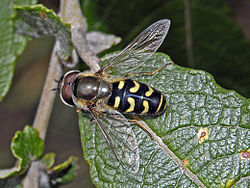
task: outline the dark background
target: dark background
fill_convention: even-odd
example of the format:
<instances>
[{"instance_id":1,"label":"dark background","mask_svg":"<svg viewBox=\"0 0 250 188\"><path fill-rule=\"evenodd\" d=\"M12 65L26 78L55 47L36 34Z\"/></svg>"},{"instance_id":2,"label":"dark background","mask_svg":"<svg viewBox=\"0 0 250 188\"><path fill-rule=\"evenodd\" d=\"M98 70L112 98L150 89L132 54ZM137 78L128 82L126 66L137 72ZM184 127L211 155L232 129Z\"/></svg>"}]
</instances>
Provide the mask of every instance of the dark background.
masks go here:
<instances>
[{"instance_id":1,"label":"dark background","mask_svg":"<svg viewBox=\"0 0 250 188\"><path fill-rule=\"evenodd\" d=\"M201 2L198 0L191 0L191 13L194 55L194 68L204 70L212 74L217 82L223 87L227 89L233 89L245 97L250 97L250 46L249 42L250 34L250 0L229 0L225 2L218 0L205 0ZM169 18L172 22L168 36L159 51L161 51L169 55L176 64L187 67L191 67L187 60L185 41L184 14L184 6L182 0L151 0L153 1L138 0L129 2L120 0L105 0L99 1L95 0L87 1L81 0L84 15L88 18L89 30L100 30L108 33L112 33L123 38L123 42L109 51L121 49L141 31L155 21L164 18ZM51 51L54 43L54 39L50 37L32 40L28 45L24 53L18 58L13 84L7 96L0 104L0 169L4 168L8 168L14 165L15 159L10 150L11 139L17 130L22 130L24 126L28 124L32 125L38 104L40 95L45 78ZM74 182L63 187L93 187L89 174L89 168L83 158L78 127L78 117L74 110L64 105L57 96L45 142L45 153L50 152L55 152L57 156L56 159L57 164L64 161L71 155L77 156L79 160L79 166L78 175ZM48 7L58 11L59 1L42 0L41 3Z\"/></svg>"}]
</instances>

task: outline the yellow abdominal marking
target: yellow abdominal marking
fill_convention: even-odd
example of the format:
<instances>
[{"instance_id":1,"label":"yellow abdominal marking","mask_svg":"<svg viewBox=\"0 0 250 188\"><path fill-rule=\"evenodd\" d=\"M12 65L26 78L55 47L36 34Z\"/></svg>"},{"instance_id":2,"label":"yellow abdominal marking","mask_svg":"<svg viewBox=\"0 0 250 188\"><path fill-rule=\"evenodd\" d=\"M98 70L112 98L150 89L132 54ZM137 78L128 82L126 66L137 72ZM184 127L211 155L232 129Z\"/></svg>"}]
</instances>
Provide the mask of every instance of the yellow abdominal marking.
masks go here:
<instances>
[{"instance_id":1,"label":"yellow abdominal marking","mask_svg":"<svg viewBox=\"0 0 250 188\"><path fill-rule=\"evenodd\" d=\"M160 102L157 109L156 113L159 111L162 105L163 99L163 95L161 93L161 97Z\"/></svg>"},{"instance_id":2,"label":"yellow abdominal marking","mask_svg":"<svg viewBox=\"0 0 250 188\"><path fill-rule=\"evenodd\" d=\"M132 89L131 87L129 91L132 93L136 93L139 89L140 88L140 84L138 82L134 81L133 81L135 85L134 87L133 85Z\"/></svg>"},{"instance_id":3,"label":"yellow abdominal marking","mask_svg":"<svg viewBox=\"0 0 250 188\"><path fill-rule=\"evenodd\" d=\"M124 86L125 82L122 80L123 81L119 81L118 89L122 89Z\"/></svg>"},{"instance_id":4,"label":"yellow abdominal marking","mask_svg":"<svg viewBox=\"0 0 250 188\"><path fill-rule=\"evenodd\" d=\"M118 107L120 103L120 97L116 96L115 98L115 102L114 107L117 108L118 108Z\"/></svg>"},{"instance_id":5,"label":"yellow abdominal marking","mask_svg":"<svg viewBox=\"0 0 250 188\"><path fill-rule=\"evenodd\" d=\"M145 93L145 96L148 97L152 95L153 91L153 89L152 88L148 86L149 90Z\"/></svg>"},{"instance_id":6,"label":"yellow abdominal marking","mask_svg":"<svg viewBox=\"0 0 250 188\"><path fill-rule=\"evenodd\" d=\"M147 113L149 109L149 105L148 101L144 100L143 102L144 110L140 113L142 114Z\"/></svg>"},{"instance_id":7,"label":"yellow abdominal marking","mask_svg":"<svg viewBox=\"0 0 250 188\"><path fill-rule=\"evenodd\" d=\"M127 98L129 105L130 103L130 107L125 111L128 112L132 112L134 110L135 106L135 99L131 98L133 97L128 97L128 100Z\"/></svg>"}]
</instances>

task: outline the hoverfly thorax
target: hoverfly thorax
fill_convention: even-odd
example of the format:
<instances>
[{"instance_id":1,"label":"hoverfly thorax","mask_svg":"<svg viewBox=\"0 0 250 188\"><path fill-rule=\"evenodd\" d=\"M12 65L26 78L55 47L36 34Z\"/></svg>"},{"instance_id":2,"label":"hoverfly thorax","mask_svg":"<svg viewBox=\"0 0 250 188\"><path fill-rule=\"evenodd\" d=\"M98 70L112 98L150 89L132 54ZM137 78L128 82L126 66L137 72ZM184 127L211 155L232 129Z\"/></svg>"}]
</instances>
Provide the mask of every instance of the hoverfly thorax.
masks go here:
<instances>
[{"instance_id":1,"label":"hoverfly thorax","mask_svg":"<svg viewBox=\"0 0 250 188\"><path fill-rule=\"evenodd\" d=\"M104 80L94 76L82 76L80 75L76 77L72 87L73 87L73 93L76 98L80 98L86 100L90 100L103 98L109 95L110 91L110 84L109 84L105 81Z\"/></svg>"},{"instance_id":2,"label":"hoverfly thorax","mask_svg":"<svg viewBox=\"0 0 250 188\"><path fill-rule=\"evenodd\" d=\"M60 96L62 102L68 106L73 107L77 106L74 101L74 99L78 99L88 101L104 98L110 95L111 85L102 79L93 75L89 76L83 75L79 72L81 71L73 70L68 72L61 78L59 82Z\"/></svg>"}]
</instances>

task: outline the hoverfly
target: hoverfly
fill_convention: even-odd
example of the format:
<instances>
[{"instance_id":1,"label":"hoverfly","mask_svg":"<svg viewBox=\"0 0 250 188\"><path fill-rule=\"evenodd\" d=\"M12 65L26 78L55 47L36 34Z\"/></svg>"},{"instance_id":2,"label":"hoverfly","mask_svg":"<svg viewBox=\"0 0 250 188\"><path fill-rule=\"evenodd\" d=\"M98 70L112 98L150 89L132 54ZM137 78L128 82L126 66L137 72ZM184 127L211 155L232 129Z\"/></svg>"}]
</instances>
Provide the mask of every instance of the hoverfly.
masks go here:
<instances>
[{"instance_id":1,"label":"hoverfly","mask_svg":"<svg viewBox=\"0 0 250 188\"><path fill-rule=\"evenodd\" d=\"M142 115L160 115L165 111L167 104L164 95L159 91L147 85L125 77L131 74L153 74L161 69L161 68L151 73L132 73L133 69L137 68L147 61L156 51L162 43L170 27L170 20L164 19L152 24L142 32L126 47L95 73L87 72L81 72L77 70L72 70L66 73L61 79L59 83L60 97L63 103L71 107L75 107L79 110L88 111L91 115L93 119L100 129L119 163L127 170L132 173L136 173L139 169L140 161L139 151L138 147L137 140L132 129L132 120L127 119L123 114ZM118 71L119 78L106 74L109 69ZM132 64L133 68L128 69Z\"/></svg>"}]
</instances>

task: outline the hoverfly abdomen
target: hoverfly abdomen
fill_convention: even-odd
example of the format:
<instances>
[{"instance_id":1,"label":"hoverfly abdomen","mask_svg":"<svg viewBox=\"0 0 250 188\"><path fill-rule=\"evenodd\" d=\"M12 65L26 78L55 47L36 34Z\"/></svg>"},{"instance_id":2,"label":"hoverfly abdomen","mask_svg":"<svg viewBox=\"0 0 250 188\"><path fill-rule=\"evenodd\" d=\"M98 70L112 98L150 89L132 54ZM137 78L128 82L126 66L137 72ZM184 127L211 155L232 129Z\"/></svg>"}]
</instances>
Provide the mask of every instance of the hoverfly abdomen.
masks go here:
<instances>
[{"instance_id":1,"label":"hoverfly abdomen","mask_svg":"<svg viewBox=\"0 0 250 188\"><path fill-rule=\"evenodd\" d=\"M143 115L158 115L162 113L163 113L166 108L166 100L163 94L155 89L142 83L129 79L124 79L126 80L122 80L112 83L112 89L111 93L112 93L108 100L108 105L113 107L123 113L127 113Z\"/></svg>"}]
</instances>

